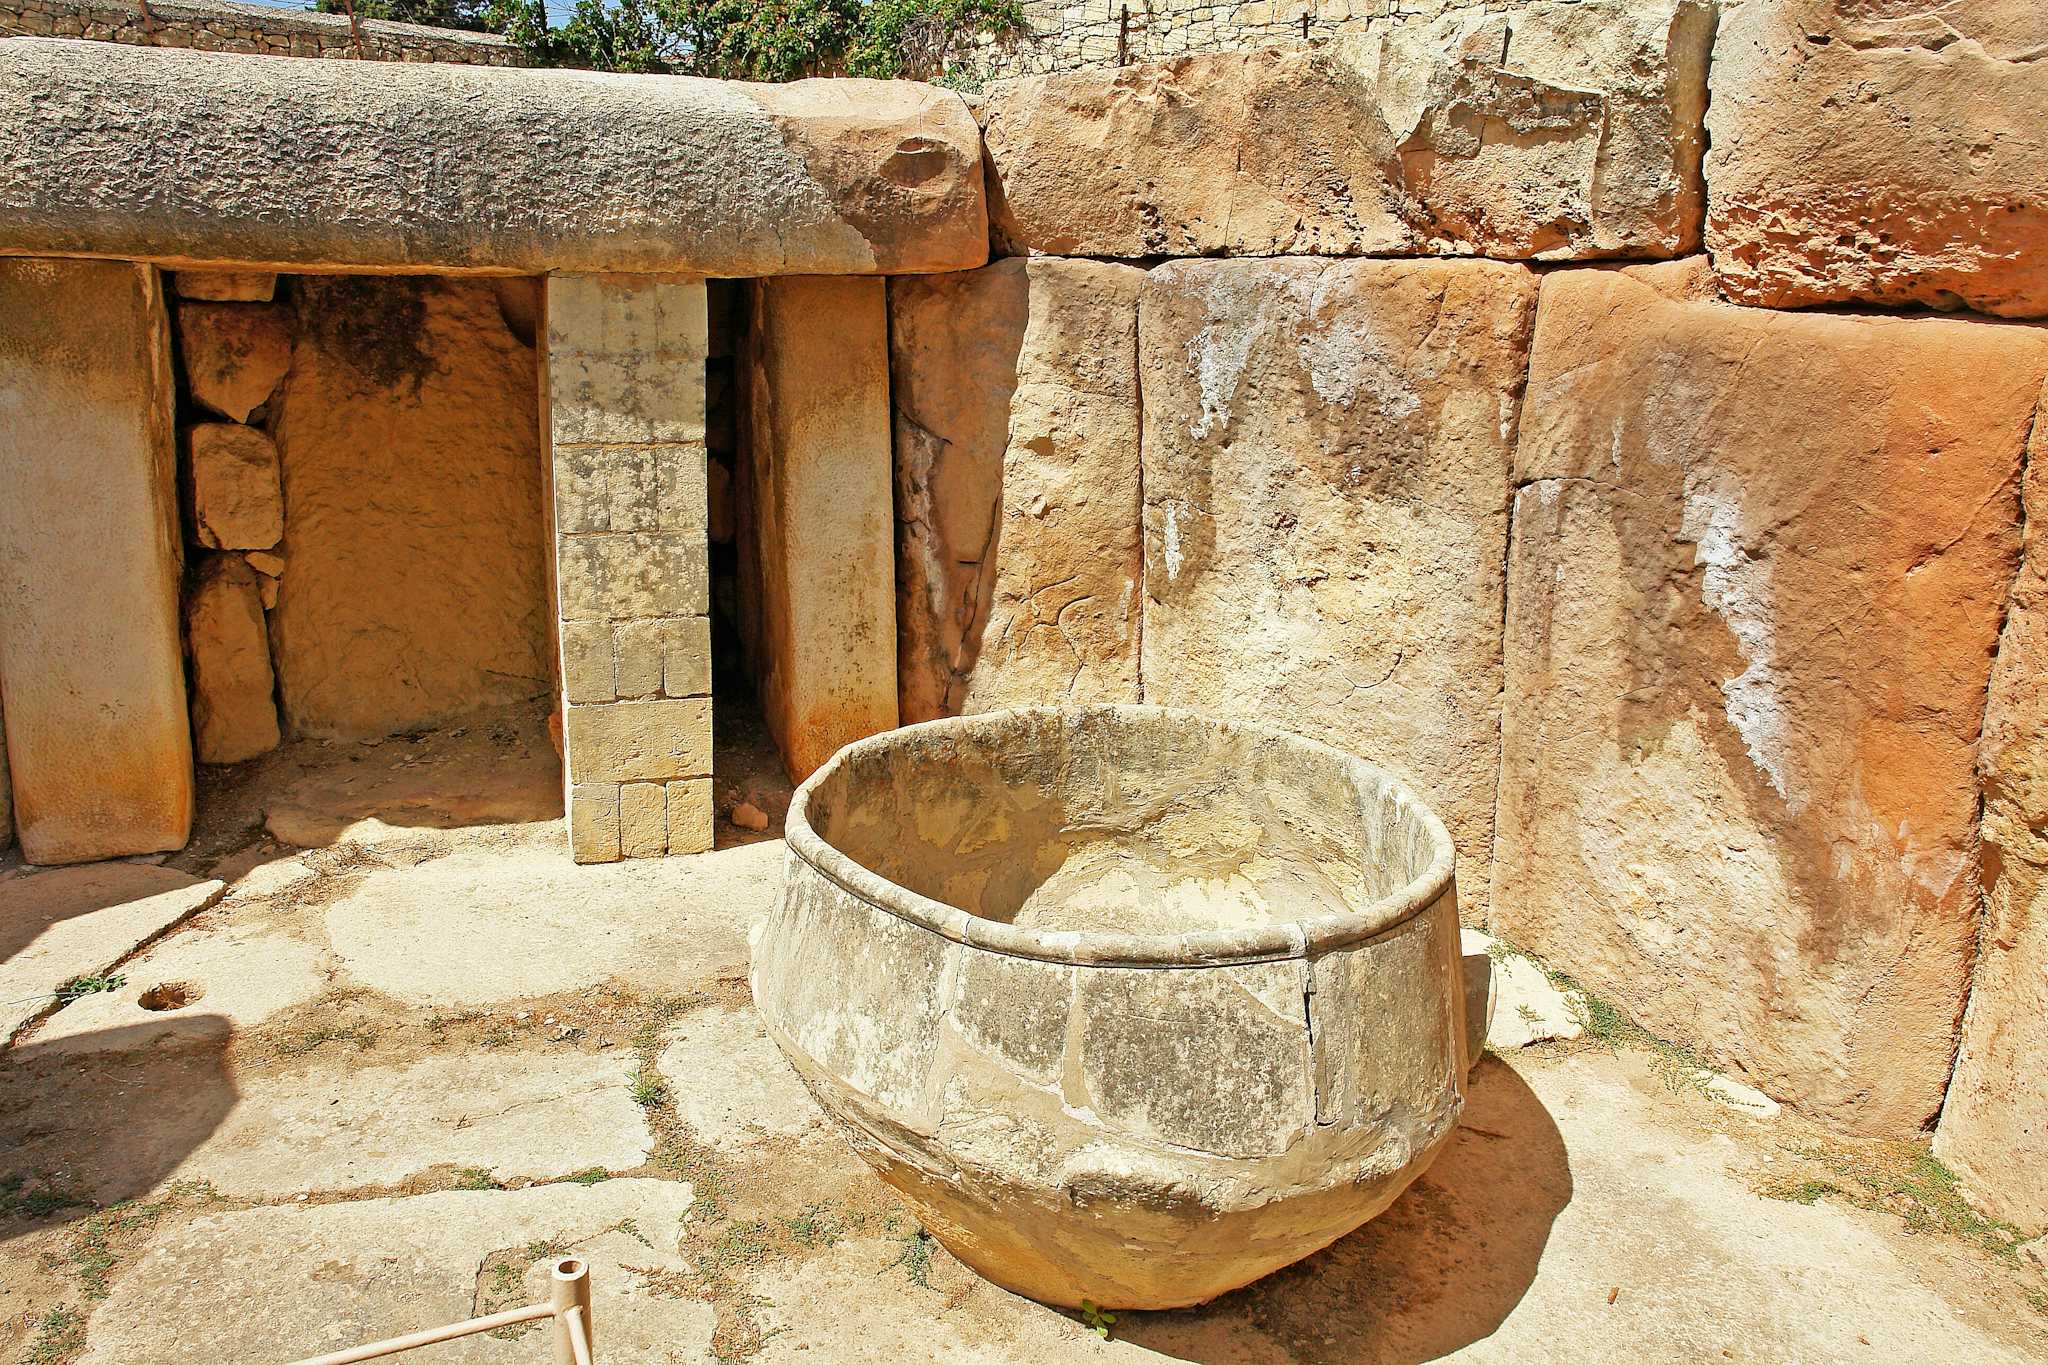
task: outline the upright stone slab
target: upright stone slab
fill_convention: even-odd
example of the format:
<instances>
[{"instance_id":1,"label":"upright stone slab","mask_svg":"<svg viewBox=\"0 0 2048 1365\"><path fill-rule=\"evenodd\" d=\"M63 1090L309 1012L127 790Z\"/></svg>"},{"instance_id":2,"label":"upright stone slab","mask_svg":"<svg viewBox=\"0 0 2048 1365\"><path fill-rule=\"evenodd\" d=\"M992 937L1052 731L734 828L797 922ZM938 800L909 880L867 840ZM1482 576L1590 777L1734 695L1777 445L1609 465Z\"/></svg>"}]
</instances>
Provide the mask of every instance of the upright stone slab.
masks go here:
<instances>
[{"instance_id":1,"label":"upright stone slab","mask_svg":"<svg viewBox=\"0 0 2048 1365\"><path fill-rule=\"evenodd\" d=\"M751 325L744 367L744 495L741 499L744 615L751 620L750 659L767 723L792 778L800 781L847 742L896 727L898 714L886 287L878 278L787 277L757 281L751 288Z\"/></svg>"},{"instance_id":2,"label":"upright stone slab","mask_svg":"<svg viewBox=\"0 0 2048 1365\"><path fill-rule=\"evenodd\" d=\"M548 385L568 820L573 854L579 863L702 851L711 845L711 748L704 424L705 287L695 276L555 275L547 283Z\"/></svg>"},{"instance_id":3,"label":"upright stone slab","mask_svg":"<svg viewBox=\"0 0 2048 1365\"><path fill-rule=\"evenodd\" d=\"M1143 668L1145 700L1268 721L1338 745L1409 780L1444 818L1459 852L1458 893L1466 917L1483 923L1498 765L1502 598L1513 443L1538 283L1528 268L1502 263L1287 260L1171 263L1150 273L1140 299L1139 365L1144 404L1145 592Z\"/></svg>"},{"instance_id":4,"label":"upright stone slab","mask_svg":"<svg viewBox=\"0 0 2048 1365\"><path fill-rule=\"evenodd\" d=\"M2048 60L2048 7L2037 0L1888 0L1747 0L1723 7L1712 63L1707 243L1723 288L1739 302L1777 308L1849 301L1969 309L2010 317L2048 317Z\"/></svg>"},{"instance_id":5,"label":"upright stone slab","mask_svg":"<svg viewBox=\"0 0 2048 1365\"><path fill-rule=\"evenodd\" d=\"M1011 705L1138 701L1138 629L1140 609L1139 438L1136 331L1141 269L1114 263L1043 259L1002 261L977 271L890 281L891 396L895 425L899 711L905 723Z\"/></svg>"},{"instance_id":6,"label":"upright stone slab","mask_svg":"<svg viewBox=\"0 0 2048 1365\"><path fill-rule=\"evenodd\" d=\"M1935 1152L1962 1175L1971 1198L1995 1216L2032 1231L2048 1228L2048 1067L2048 469L2048 388L2034 421L2024 486L2026 542L2024 564L2014 586L1992 676L1979 762L1983 786L1982 855L1985 913L1961 1049L1934 1141Z\"/></svg>"},{"instance_id":7,"label":"upright stone slab","mask_svg":"<svg viewBox=\"0 0 2048 1365\"><path fill-rule=\"evenodd\" d=\"M1686 1042L1772 1096L1843 1128L1888 1135L1917 1133L1942 1103L1978 929L1976 748L1994 647L2019 549L2017 473L2048 363L2048 333L2020 325L1766 312L1687 297L1687 264L1609 272L1560 272L1545 278L1518 451L1494 923L1503 936L1573 974L1658 1034Z\"/></svg>"},{"instance_id":8,"label":"upright stone slab","mask_svg":"<svg viewBox=\"0 0 2048 1365\"><path fill-rule=\"evenodd\" d=\"M25 858L35 863L67 863L178 848L188 837L193 807L193 766L179 625L179 539L168 331L159 280L153 269L114 261L0 259L0 620L0 670L16 820Z\"/></svg>"},{"instance_id":9,"label":"upright stone slab","mask_svg":"<svg viewBox=\"0 0 2048 1365\"><path fill-rule=\"evenodd\" d=\"M7 760L4 719L4 695L0 695L0 852L12 846L14 839L13 806L10 774Z\"/></svg>"}]
</instances>

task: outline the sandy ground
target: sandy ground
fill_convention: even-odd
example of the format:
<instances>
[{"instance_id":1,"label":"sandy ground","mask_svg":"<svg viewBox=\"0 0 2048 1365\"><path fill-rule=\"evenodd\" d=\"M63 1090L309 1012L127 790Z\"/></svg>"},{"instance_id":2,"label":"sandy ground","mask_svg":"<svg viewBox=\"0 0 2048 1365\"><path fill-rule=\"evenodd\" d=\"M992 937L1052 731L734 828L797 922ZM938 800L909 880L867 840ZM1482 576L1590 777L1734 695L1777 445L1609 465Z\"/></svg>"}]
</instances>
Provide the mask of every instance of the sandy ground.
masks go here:
<instances>
[{"instance_id":1,"label":"sandy ground","mask_svg":"<svg viewBox=\"0 0 2048 1365\"><path fill-rule=\"evenodd\" d=\"M1109 1336L974 1279L931 1242L844 1147L762 1033L745 988L746 928L777 894L787 783L745 719L721 734L720 850L691 858L578 869L566 856L555 761L537 717L511 713L374 745L301 744L207 778L196 841L143 879L153 907L136 911L137 881L0 866L0 948L47 992L80 975L101 989L26 1006L0 1064L0 1353L26 1363L278 1362L538 1298L549 1259L572 1247L593 1262L599 1354L611 1362L1176 1360L1202 1362L2039 1360L2048 1357L2048 1280L1969 1213L1912 1144L1842 1144L1786 1116L1758 1121L1680 1084L1655 1053L1584 1042L1538 1046L1481 1061L1463 1129L1441 1161L1383 1217L1303 1264L1195 1311L1120 1314ZM539 1362L546 1341L530 1329L417 1353L422 1362ZM756 836L722 818L742 798L778 821Z\"/></svg>"}]
</instances>

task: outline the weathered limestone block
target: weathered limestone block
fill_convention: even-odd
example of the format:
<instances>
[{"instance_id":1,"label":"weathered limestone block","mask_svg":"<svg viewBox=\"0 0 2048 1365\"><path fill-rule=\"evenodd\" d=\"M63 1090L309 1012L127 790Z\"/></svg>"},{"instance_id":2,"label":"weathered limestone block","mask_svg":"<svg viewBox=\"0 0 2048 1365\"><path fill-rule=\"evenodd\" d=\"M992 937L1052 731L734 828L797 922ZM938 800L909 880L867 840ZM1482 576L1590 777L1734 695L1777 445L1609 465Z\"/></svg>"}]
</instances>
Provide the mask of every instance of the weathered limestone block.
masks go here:
<instances>
[{"instance_id":1,"label":"weathered limestone block","mask_svg":"<svg viewBox=\"0 0 2048 1365\"><path fill-rule=\"evenodd\" d=\"M753 623L747 643L765 720L793 780L805 778L845 743L898 725L887 290L881 280L793 277L758 281L752 286L742 423L749 497L741 505L743 616Z\"/></svg>"},{"instance_id":2,"label":"weathered limestone block","mask_svg":"<svg viewBox=\"0 0 2048 1365\"><path fill-rule=\"evenodd\" d=\"M290 572L281 579L271 626L286 726L296 736L359 737L401 732L546 692L550 682L535 354L506 328L488 282L390 277L307 277L296 283L297 325L291 372L276 401L276 434L290 523Z\"/></svg>"},{"instance_id":3,"label":"weathered limestone block","mask_svg":"<svg viewBox=\"0 0 2048 1365\"><path fill-rule=\"evenodd\" d=\"M1935 1138L1935 1151L1963 1176L1971 1198L1997 1217L2031 1230L2048 1227L2048 1095L2040 1080L2048 1071L2048 682L2048 483L2048 388L2034 419L2024 484L2026 555L2011 596L1993 670L1978 761L1983 787L1982 856L1985 914L1959 1056Z\"/></svg>"},{"instance_id":4,"label":"weathered limestone block","mask_svg":"<svg viewBox=\"0 0 2048 1365\"><path fill-rule=\"evenodd\" d=\"M214 549L269 550L283 536L283 512L278 455L274 442L262 430L234 423L205 423L189 427L185 433L188 501L199 544Z\"/></svg>"},{"instance_id":5,"label":"weathered limestone block","mask_svg":"<svg viewBox=\"0 0 2048 1365\"><path fill-rule=\"evenodd\" d=\"M1977 932L1975 751L1994 645L2018 551L2016 477L2048 361L2048 336L2035 329L1966 322L1770 313L1681 297L1698 264L1549 275L1544 285L1518 449L1493 926L1613 1000L1654 1032L1694 1044L1718 1064L1807 1113L1859 1132L1911 1134L1940 1107Z\"/></svg>"},{"instance_id":6,"label":"weathered limestone block","mask_svg":"<svg viewBox=\"0 0 2048 1365\"><path fill-rule=\"evenodd\" d=\"M1173 262L1150 273L1140 300L1139 365L1144 404L1145 592L1143 671L1146 701L1278 722L1367 758L1414 784L1448 824L1460 858L1460 903L1474 923L1484 920L1499 751L1500 635L1512 448L1538 285L1528 268L1496 262L1283 261Z\"/></svg>"},{"instance_id":7,"label":"weathered limestone block","mask_svg":"<svg viewBox=\"0 0 2048 1365\"><path fill-rule=\"evenodd\" d=\"M152 269L112 262L0 259L0 515L0 667L15 818L24 856L35 863L64 863L174 849L188 837L193 801L192 756L179 622L179 553L169 336L158 278Z\"/></svg>"},{"instance_id":8,"label":"weathered limestone block","mask_svg":"<svg viewBox=\"0 0 2048 1365\"><path fill-rule=\"evenodd\" d=\"M172 274L174 291L180 299L225 302L270 302L274 297L277 277L275 273L222 270L179 270Z\"/></svg>"},{"instance_id":9,"label":"weathered limestone block","mask_svg":"<svg viewBox=\"0 0 2048 1365\"><path fill-rule=\"evenodd\" d=\"M291 362L293 340L290 311L281 306L232 304L184 303L176 309L180 358L191 396L205 407L239 423L270 398Z\"/></svg>"},{"instance_id":10,"label":"weathered limestone block","mask_svg":"<svg viewBox=\"0 0 2048 1365\"><path fill-rule=\"evenodd\" d=\"M1456 254L1563 259L1613 255L1670 256L1697 248L1703 196L1699 168L1712 9L1707 0L1590 0L1371 21L1318 48L1207 54L1140 66L1023 79L997 90L981 111L997 186L990 187L998 244L1005 252L1097 255Z\"/></svg>"},{"instance_id":11,"label":"weathered limestone block","mask_svg":"<svg viewBox=\"0 0 2048 1365\"><path fill-rule=\"evenodd\" d=\"M711 848L711 741L707 458L704 444L707 287L696 276L551 275L547 282L547 362L565 763L571 850L580 863L693 852Z\"/></svg>"},{"instance_id":12,"label":"weathered limestone block","mask_svg":"<svg viewBox=\"0 0 2048 1365\"><path fill-rule=\"evenodd\" d=\"M891 399L894 406L899 710L903 723L1026 703L1137 701L1140 543L1136 334L1140 269L1097 261L1005 260L975 271L890 282Z\"/></svg>"},{"instance_id":13,"label":"weathered limestone block","mask_svg":"<svg viewBox=\"0 0 2048 1365\"><path fill-rule=\"evenodd\" d=\"M13 249L272 266L489 267L522 271L696 272L739 277L789 272L894 273L971 268L988 259L980 138L960 96L915 82L838 80L759 85L672 77L466 67L303 62L80 42L7 42L0 50L0 242Z\"/></svg>"},{"instance_id":14,"label":"weathered limestone block","mask_svg":"<svg viewBox=\"0 0 2048 1365\"><path fill-rule=\"evenodd\" d=\"M2048 8L2033 0L1981 0L1967 5L1911 0L1879 7L1859 0L1745 0L1723 12L1713 58L1707 243L1723 288L1738 301L1777 308L1845 301L1974 309L2013 318L2048 314L2048 61Z\"/></svg>"},{"instance_id":15,"label":"weathered limestone block","mask_svg":"<svg viewBox=\"0 0 2048 1365\"><path fill-rule=\"evenodd\" d=\"M237 555L206 555L185 600L187 647L191 661L192 717L196 752L199 762L219 764L240 762L274 748L281 740L274 697L274 679L258 574Z\"/></svg>"}]
</instances>

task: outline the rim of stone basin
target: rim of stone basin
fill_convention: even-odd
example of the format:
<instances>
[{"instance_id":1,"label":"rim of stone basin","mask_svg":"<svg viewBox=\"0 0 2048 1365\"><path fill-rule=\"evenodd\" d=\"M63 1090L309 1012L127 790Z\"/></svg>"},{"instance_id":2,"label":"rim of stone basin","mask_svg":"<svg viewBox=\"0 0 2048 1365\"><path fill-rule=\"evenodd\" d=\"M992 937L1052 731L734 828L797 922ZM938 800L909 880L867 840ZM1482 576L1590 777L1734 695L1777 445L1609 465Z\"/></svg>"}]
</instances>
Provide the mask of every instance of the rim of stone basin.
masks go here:
<instances>
[{"instance_id":1,"label":"rim of stone basin","mask_svg":"<svg viewBox=\"0 0 2048 1365\"><path fill-rule=\"evenodd\" d=\"M1450 885L1456 864L1454 846L1442 821L1405 783L1355 755L1278 728L1159 706L1106 704L1080 707L1026 707L923 722L847 744L796 789L786 816L785 835L788 848L815 871L865 903L956 942L982 950L1064 964L1188 968L1296 958L1356 943L1397 927L1434 902ZM821 838L807 818L811 793L856 754L895 743L911 732L989 727L1008 717L1057 717L1063 726L1085 715L1102 713L1187 718L1219 730L1271 738L1332 756L1357 779L1383 785L1399 805L1422 822L1436 851L1427 869L1399 889L1361 909L1245 928L1154 934L1084 931L1046 932L990 920L920 894L879 875Z\"/></svg>"}]
</instances>

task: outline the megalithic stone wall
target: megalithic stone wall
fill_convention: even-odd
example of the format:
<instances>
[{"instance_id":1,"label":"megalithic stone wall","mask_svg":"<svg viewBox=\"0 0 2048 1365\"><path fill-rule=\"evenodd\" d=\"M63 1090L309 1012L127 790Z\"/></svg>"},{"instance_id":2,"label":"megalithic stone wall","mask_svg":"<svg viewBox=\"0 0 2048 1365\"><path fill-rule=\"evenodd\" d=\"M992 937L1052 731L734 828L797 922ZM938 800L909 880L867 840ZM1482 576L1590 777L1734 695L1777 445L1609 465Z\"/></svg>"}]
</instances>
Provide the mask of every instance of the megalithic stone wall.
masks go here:
<instances>
[{"instance_id":1,"label":"megalithic stone wall","mask_svg":"<svg viewBox=\"0 0 2048 1365\"><path fill-rule=\"evenodd\" d=\"M707 328L705 287L700 277L555 274L546 281L547 381L569 837L577 862L601 862L706 850L712 845L710 653L704 386Z\"/></svg>"},{"instance_id":2,"label":"megalithic stone wall","mask_svg":"<svg viewBox=\"0 0 2048 1365\"><path fill-rule=\"evenodd\" d=\"M193 812L194 772L179 619L180 556L170 343L160 280L154 268L122 262L18 258L0 260L0 664L14 805L23 854L32 863L66 863L175 849L186 842Z\"/></svg>"}]
</instances>

